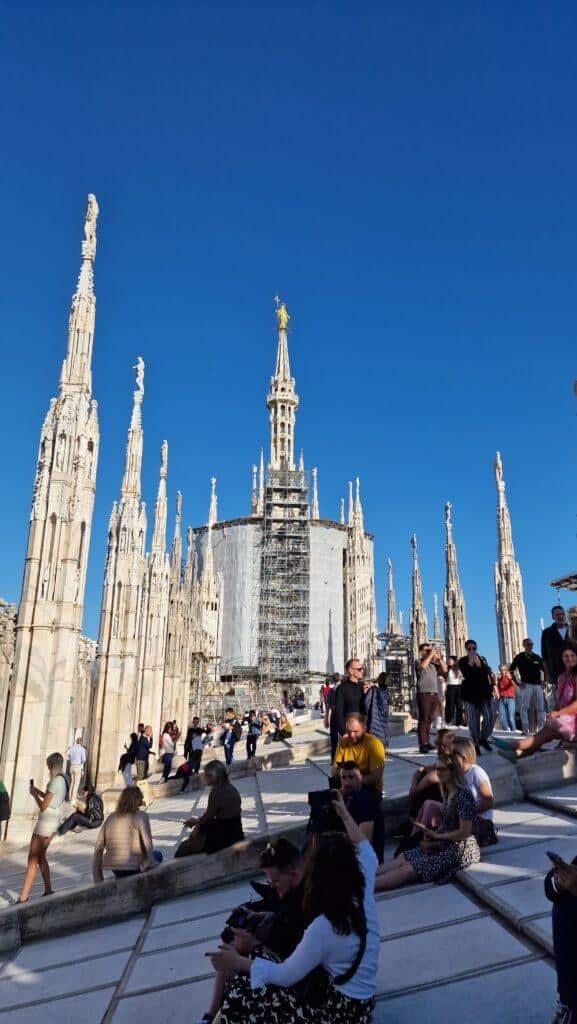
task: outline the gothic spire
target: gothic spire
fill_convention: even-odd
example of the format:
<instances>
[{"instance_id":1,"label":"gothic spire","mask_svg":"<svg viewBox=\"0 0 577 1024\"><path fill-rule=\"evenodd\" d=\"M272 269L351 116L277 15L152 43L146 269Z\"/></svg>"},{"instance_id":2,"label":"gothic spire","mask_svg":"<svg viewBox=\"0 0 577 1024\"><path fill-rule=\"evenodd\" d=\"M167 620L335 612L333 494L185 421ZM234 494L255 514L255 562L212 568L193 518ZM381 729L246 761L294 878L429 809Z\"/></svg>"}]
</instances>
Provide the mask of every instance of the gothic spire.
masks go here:
<instances>
[{"instance_id":1,"label":"gothic spire","mask_svg":"<svg viewBox=\"0 0 577 1024\"><path fill-rule=\"evenodd\" d=\"M141 416L141 409L144 393L144 373L145 365L140 355L135 366L136 372L136 387L133 398L133 406L126 447L125 466L121 490L122 498L134 497L140 500L141 488L141 474L143 443L143 436Z\"/></svg>"},{"instance_id":2,"label":"gothic spire","mask_svg":"<svg viewBox=\"0 0 577 1024\"><path fill-rule=\"evenodd\" d=\"M182 538L181 533L182 511L182 495L180 491L177 491L176 498L176 510L174 532L171 551L171 579L176 582L180 579L182 556Z\"/></svg>"},{"instance_id":3,"label":"gothic spire","mask_svg":"<svg viewBox=\"0 0 577 1024\"><path fill-rule=\"evenodd\" d=\"M387 562L388 581L387 602L387 624L385 632L391 635L396 635L400 632L397 620L396 603L396 597L394 588L392 560L388 557Z\"/></svg>"},{"instance_id":4,"label":"gothic spire","mask_svg":"<svg viewBox=\"0 0 577 1024\"><path fill-rule=\"evenodd\" d=\"M445 506L445 517L446 539L445 547L446 579L443 600L445 648L448 656L460 657L464 654L465 644L468 633L464 596L462 591L458 573L456 548L453 538L451 514L452 505L448 501Z\"/></svg>"},{"instance_id":5,"label":"gothic spire","mask_svg":"<svg viewBox=\"0 0 577 1024\"><path fill-rule=\"evenodd\" d=\"M353 490L353 486L352 481L348 481L348 526L352 528L353 522L354 513Z\"/></svg>"},{"instance_id":6,"label":"gothic spire","mask_svg":"<svg viewBox=\"0 0 577 1024\"><path fill-rule=\"evenodd\" d=\"M506 499L501 454L497 452L494 464L495 477L497 488L497 521L498 559L495 566L496 613L500 663L509 664L512 659L522 648L522 641L527 635L526 615L524 603L521 571L515 557L510 516Z\"/></svg>"},{"instance_id":7,"label":"gothic spire","mask_svg":"<svg viewBox=\"0 0 577 1024\"><path fill-rule=\"evenodd\" d=\"M218 521L217 508L216 481L216 477L211 477L210 483L211 487L209 510L207 523L210 528Z\"/></svg>"},{"instance_id":8,"label":"gothic spire","mask_svg":"<svg viewBox=\"0 0 577 1024\"><path fill-rule=\"evenodd\" d=\"M433 597L433 607L434 611L433 618L433 639L437 641L440 640L440 628L438 610L438 596L436 592L434 592Z\"/></svg>"},{"instance_id":9,"label":"gothic spire","mask_svg":"<svg viewBox=\"0 0 577 1024\"><path fill-rule=\"evenodd\" d=\"M311 517L314 521L320 519L319 511L318 490L317 467L312 467L312 476L313 488L311 508Z\"/></svg>"},{"instance_id":10,"label":"gothic spire","mask_svg":"<svg viewBox=\"0 0 577 1024\"><path fill-rule=\"evenodd\" d=\"M62 365L60 380L60 392L83 391L90 394L92 389L91 378L91 364L95 322L95 297L93 287L93 267L96 251L96 226L99 209L95 196L89 193L84 229L84 239L81 246L82 261L76 289L72 299L68 325L67 353Z\"/></svg>"},{"instance_id":11,"label":"gothic spire","mask_svg":"<svg viewBox=\"0 0 577 1024\"><path fill-rule=\"evenodd\" d=\"M345 502L344 498L341 498L339 508L339 521L341 525L345 525Z\"/></svg>"},{"instance_id":12,"label":"gothic spire","mask_svg":"<svg viewBox=\"0 0 577 1024\"><path fill-rule=\"evenodd\" d=\"M151 550L151 554L161 554L165 553L166 543L167 505L166 488L168 445L166 439L161 444L160 454L161 458L158 490L155 507L153 535Z\"/></svg>"},{"instance_id":13,"label":"gothic spire","mask_svg":"<svg viewBox=\"0 0 577 1024\"><path fill-rule=\"evenodd\" d=\"M251 515L255 515L258 507L258 499L257 476L258 471L257 467L254 463L251 469L251 494L250 511Z\"/></svg>"},{"instance_id":14,"label":"gothic spire","mask_svg":"<svg viewBox=\"0 0 577 1024\"><path fill-rule=\"evenodd\" d=\"M413 642L413 652L416 659L419 645L427 640L428 636L428 623L423 600L421 576L418 556L417 539L414 533L411 540L413 555L412 590L411 627L411 631Z\"/></svg>"},{"instance_id":15,"label":"gothic spire","mask_svg":"<svg viewBox=\"0 0 577 1024\"><path fill-rule=\"evenodd\" d=\"M360 480L358 476L356 479L356 492L354 509L355 521L358 528L364 532L364 525L363 510L360 495Z\"/></svg>"},{"instance_id":16,"label":"gothic spire","mask_svg":"<svg viewBox=\"0 0 577 1024\"><path fill-rule=\"evenodd\" d=\"M270 468L294 470L294 427L295 413L299 403L295 390L295 380L291 377L288 351L287 328L290 317L284 304L275 296L278 340L275 373L271 378L266 403L269 410L270 422Z\"/></svg>"}]
</instances>

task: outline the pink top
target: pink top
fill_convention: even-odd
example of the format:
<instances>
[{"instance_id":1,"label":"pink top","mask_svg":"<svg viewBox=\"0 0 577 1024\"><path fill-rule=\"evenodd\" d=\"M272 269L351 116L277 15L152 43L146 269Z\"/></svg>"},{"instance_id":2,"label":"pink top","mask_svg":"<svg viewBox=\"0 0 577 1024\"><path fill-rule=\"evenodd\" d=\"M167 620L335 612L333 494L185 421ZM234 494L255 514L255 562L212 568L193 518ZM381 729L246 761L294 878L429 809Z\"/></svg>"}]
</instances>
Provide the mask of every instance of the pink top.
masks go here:
<instances>
[{"instance_id":1,"label":"pink top","mask_svg":"<svg viewBox=\"0 0 577 1024\"><path fill-rule=\"evenodd\" d=\"M576 693L575 676L565 671L559 676L556 693L556 700L558 709L562 710L570 704L576 699ZM576 713L570 713L574 718Z\"/></svg>"}]
</instances>

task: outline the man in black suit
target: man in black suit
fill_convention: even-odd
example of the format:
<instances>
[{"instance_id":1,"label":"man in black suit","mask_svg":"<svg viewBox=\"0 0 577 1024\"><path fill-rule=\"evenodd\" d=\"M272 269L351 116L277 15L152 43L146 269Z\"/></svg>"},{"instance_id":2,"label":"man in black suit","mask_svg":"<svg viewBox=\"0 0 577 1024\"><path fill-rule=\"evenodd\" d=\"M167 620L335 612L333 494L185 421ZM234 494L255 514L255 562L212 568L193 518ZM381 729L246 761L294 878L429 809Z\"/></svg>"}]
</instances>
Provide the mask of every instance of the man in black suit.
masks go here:
<instances>
[{"instance_id":1,"label":"man in black suit","mask_svg":"<svg viewBox=\"0 0 577 1024\"><path fill-rule=\"evenodd\" d=\"M569 630L567 622L565 610L561 605L553 607L551 612L553 620L552 624L543 630L541 640L541 655L545 664L548 680L552 686L556 687L559 674L564 670L561 661L561 652L570 640Z\"/></svg>"}]
</instances>

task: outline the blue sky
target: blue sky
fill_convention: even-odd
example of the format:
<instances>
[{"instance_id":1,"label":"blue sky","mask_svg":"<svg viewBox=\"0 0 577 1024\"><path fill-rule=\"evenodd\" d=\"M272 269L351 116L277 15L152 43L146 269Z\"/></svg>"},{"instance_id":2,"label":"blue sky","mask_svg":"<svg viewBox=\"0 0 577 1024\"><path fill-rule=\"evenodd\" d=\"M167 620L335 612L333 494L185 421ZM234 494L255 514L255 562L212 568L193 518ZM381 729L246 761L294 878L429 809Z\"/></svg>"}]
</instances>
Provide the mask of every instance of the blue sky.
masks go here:
<instances>
[{"instance_id":1,"label":"blue sky","mask_svg":"<svg viewBox=\"0 0 577 1024\"><path fill-rule=\"evenodd\" d=\"M496 548L493 453L502 450L517 553L524 579L529 629L534 636L555 598L546 581L576 566L575 401L572 395L576 325L577 141L575 130L577 12L573 4L339 3L251 5L93 4L4 8L0 38L3 154L0 166L0 311L3 492L0 538L0 595L16 601L19 594L39 428L57 381L65 344L69 300L75 284L86 193L94 190L101 208L96 272L97 312L94 370L102 437L85 615L86 631L96 634L107 518L120 484L136 354L146 360L144 495L152 514L161 440L168 438L170 503L178 486L184 493L184 521L197 525L207 514L210 474L217 475L221 519L248 511L250 466L267 440L266 390L275 355L273 296L278 289L292 314L291 359L301 401L295 436L309 466L318 465L321 515L335 516L348 479L361 475L366 527L375 533L379 624L385 619L385 557L394 559L399 605L407 614L410 602L410 534L418 533L427 604L444 583L444 502L450 498L470 630L491 660L496 658L492 571Z\"/></svg>"}]
</instances>

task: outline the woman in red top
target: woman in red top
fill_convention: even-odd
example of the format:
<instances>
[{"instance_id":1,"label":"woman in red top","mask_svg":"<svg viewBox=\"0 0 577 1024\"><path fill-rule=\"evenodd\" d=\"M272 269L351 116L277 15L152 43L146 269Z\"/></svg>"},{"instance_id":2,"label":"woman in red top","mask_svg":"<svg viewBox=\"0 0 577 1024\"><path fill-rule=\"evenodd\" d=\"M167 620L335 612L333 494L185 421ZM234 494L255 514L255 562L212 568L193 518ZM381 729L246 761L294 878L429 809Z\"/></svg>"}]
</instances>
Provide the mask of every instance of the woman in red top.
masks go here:
<instances>
[{"instance_id":1,"label":"woman in red top","mask_svg":"<svg viewBox=\"0 0 577 1024\"><path fill-rule=\"evenodd\" d=\"M515 732L515 683L513 679L509 674L506 665L501 665L498 673L496 682L498 693L499 716L501 728L506 731L510 731Z\"/></svg>"}]
</instances>

